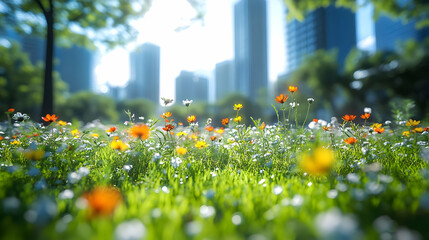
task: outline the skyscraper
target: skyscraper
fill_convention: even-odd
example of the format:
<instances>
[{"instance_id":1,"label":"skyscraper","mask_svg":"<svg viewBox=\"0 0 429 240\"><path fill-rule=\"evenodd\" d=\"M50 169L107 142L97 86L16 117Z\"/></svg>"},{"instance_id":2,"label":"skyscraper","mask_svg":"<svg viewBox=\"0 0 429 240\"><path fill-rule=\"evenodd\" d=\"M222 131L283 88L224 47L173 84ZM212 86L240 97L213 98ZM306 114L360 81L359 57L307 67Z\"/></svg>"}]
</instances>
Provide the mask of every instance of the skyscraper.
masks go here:
<instances>
[{"instance_id":1,"label":"skyscraper","mask_svg":"<svg viewBox=\"0 0 429 240\"><path fill-rule=\"evenodd\" d=\"M429 37L429 28L417 29L415 28L416 21L412 20L406 23L400 19L393 19L385 15L381 15L377 20L373 21L374 7L372 4L367 4L357 10L356 17L357 27L356 25L357 41L358 48L372 53L378 50L390 51L394 50L398 41L404 41L412 39L417 41L421 41L427 37ZM363 0L358 0L358 3L364 3Z\"/></svg>"},{"instance_id":2,"label":"skyscraper","mask_svg":"<svg viewBox=\"0 0 429 240\"><path fill-rule=\"evenodd\" d=\"M156 45L149 43L145 43L136 50L130 54L130 79L128 87L128 97L133 98L144 98L156 103L158 103L160 99L159 95L160 89L160 47Z\"/></svg>"},{"instance_id":3,"label":"skyscraper","mask_svg":"<svg viewBox=\"0 0 429 240\"><path fill-rule=\"evenodd\" d=\"M289 73L298 68L305 58L319 49L324 49L329 50L334 48L338 50L338 62L342 64L351 49L356 45L355 16L349 9L342 8L338 8L331 6L324 8L320 8L308 13L305 19L301 22L294 20L286 24L286 72Z\"/></svg>"},{"instance_id":4,"label":"skyscraper","mask_svg":"<svg viewBox=\"0 0 429 240\"><path fill-rule=\"evenodd\" d=\"M56 59L58 59L58 62L55 66L55 70L59 72L61 79L67 83L69 87L69 92L74 93L80 91L87 91L92 90L92 86L94 78L95 60L95 53L85 48L73 45L72 47L68 48L56 48Z\"/></svg>"},{"instance_id":5,"label":"skyscraper","mask_svg":"<svg viewBox=\"0 0 429 240\"><path fill-rule=\"evenodd\" d=\"M206 77L200 76L192 72L186 71L181 71L179 76L176 79L176 102L180 103L183 100L187 99L197 101L208 101L208 80Z\"/></svg>"},{"instance_id":6,"label":"skyscraper","mask_svg":"<svg viewBox=\"0 0 429 240\"><path fill-rule=\"evenodd\" d=\"M234 76L234 63L232 60L228 60L216 64L215 71L215 97L216 101L223 98L224 97L229 93L234 92L235 87Z\"/></svg>"},{"instance_id":7,"label":"skyscraper","mask_svg":"<svg viewBox=\"0 0 429 240\"><path fill-rule=\"evenodd\" d=\"M261 94L261 90L266 90L268 86L267 48L267 25L266 2L265 0L241 0L234 5L234 29L235 61L234 74L235 76L236 90L248 97L252 99L257 99Z\"/></svg>"}]
</instances>

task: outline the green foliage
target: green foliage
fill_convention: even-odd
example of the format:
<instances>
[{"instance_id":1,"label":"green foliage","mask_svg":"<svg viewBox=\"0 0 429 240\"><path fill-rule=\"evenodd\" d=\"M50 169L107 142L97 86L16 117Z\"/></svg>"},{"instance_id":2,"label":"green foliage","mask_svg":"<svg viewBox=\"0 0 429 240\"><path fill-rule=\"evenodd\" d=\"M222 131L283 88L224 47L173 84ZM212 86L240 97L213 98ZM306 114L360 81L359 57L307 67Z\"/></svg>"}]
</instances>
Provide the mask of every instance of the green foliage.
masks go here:
<instances>
[{"instance_id":1,"label":"green foliage","mask_svg":"<svg viewBox=\"0 0 429 240\"><path fill-rule=\"evenodd\" d=\"M71 95L64 104L59 107L58 116L59 114L60 118L66 121L70 121L74 119L78 119L84 122L89 122L98 119L102 121L112 122L116 122L118 119L118 114L116 111L115 104L114 100L106 96L97 94L90 92L83 91Z\"/></svg>"},{"instance_id":2,"label":"green foliage","mask_svg":"<svg viewBox=\"0 0 429 240\"><path fill-rule=\"evenodd\" d=\"M148 100L144 99L133 99L131 100L125 100L121 101L116 104L116 109L117 111L120 115L120 120L121 122L125 121L129 121L129 117L123 112L125 111L129 111L136 116L134 118L143 117L146 119L149 119L156 116L153 115L155 111L155 104L152 102ZM135 120L138 121L138 119Z\"/></svg>"},{"instance_id":3,"label":"green foliage","mask_svg":"<svg viewBox=\"0 0 429 240\"><path fill-rule=\"evenodd\" d=\"M381 1L377 0L362 0L358 6L355 0L320 0L316 1L310 0L283 0L288 10L288 19L295 19L302 21L305 17L306 13L320 7L327 7L333 3L337 7L344 7L349 8L354 11L361 7L365 6L368 4L373 4L374 8L374 18L378 18L381 14L386 15L396 18L400 18L405 22L413 20L416 20L416 28L423 28L429 26L428 16L429 8L429 4L427 1L415 0L406 1L388 0Z\"/></svg>"},{"instance_id":4,"label":"green foliage","mask_svg":"<svg viewBox=\"0 0 429 240\"><path fill-rule=\"evenodd\" d=\"M349 54L346 63L346 73L348 76L348 83L357 82L363 86L358 89L351 89L351 93L355 96L358 101L365 102L373 107L380 113L386 117L390 112L386 103L396 98L409 99L413 100L416 105L416 116L420 118L424 118L429 107L429 93L427 90L429 87L429 74L427 70L429 67L429 46L428 42L417 43L413 39L399 44L396 52L377 52L372 55L354 50Z\"/></svg>"},{"instance_id":5,"label":"green foliage","mask_svg":"<svg viewBox=\"0 0 429 240\"><path fill-rule=\"evenodd\" d=\"M276 88L276 95L279 95L280 93L287 94L291 97L290 93L288 91L288 86L298 86L299 91L294 97L300 102L305 102L306 98L305 96L312 96L315 100L312 106L313 110L326 110L330 115L334 112L342 114L347 105L350 101L347 91L345 79L340 72L335 50L329 51L319 50L307 57L300 67L293 72L285 79L278 81Z\"/></svg>"},{"instance_id":6,"label":"green foliage","mask_svg":"<svg viewBox=\"0 0 429 240\"><path fill-rule=\"evenodd\" d=\"M0 109L14 108L18 111L25 112L35 119L39 119L40 107L42 100L43 86L42 82L43 76L43 66L40 64L34 66L30 61L27 54L23 52L17 43L11 43L10 46L0 46ZM54 80L56 84L56 88L55 95L57 100L55 104L61 104L65 102L64 96L67 90L67 84L61 80L58 73L54 71Z\"/></svg>"}]
</instances>

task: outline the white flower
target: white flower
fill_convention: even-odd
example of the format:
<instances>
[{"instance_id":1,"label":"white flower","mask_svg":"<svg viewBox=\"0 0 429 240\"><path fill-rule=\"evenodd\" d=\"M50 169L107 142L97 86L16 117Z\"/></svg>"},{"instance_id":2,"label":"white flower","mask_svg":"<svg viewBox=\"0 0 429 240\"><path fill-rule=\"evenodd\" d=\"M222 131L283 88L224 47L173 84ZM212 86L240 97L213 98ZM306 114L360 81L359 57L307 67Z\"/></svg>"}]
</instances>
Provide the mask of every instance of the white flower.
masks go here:
<instances>
[{"instance_id":1,"label":"white flower","mask_svg":"<svg viewBox=\"0 0 429 240\"><path fill-rule=\"evenodd\" d=\"M187 107L191 106L189 105L192 104L193 100L191 100L185 99L187 100L182 100L182 103Z\"/></svg>"},{"instance_id":2,"label":"white flower","mask_svg":"<svg viewBox=\"0 0 429 240\"><path fill-rule=\"evenodd\" d=\"M307 100L309 104L313 103L314 102L314 98L308 98Z\"/></svg>"},{"instance_id":3,"label":"white flower","mask_svg":"<svg viewBox=\"0 0 429 240\"><path fill-rule=\"evenodd\" d=\"M26 114L22 114L21 112L17 112L17 113L13 115L12 119L19 122L23 122L22 121L30 119L30 117Z\"/></svg>"},{"instance_id":4,"label":"white flower","mask_svg":"<svg viewBox=\"0 0 429 240\"><path fill-rule=\"evenodd\" d=\"M115 238L119 240L136 240L141 239L145 236L146 232L146 228L145 227L139 219L134 219L127 221L123 222L116 227L115 232Z\"/></svg>"},{"instance_id":5,"label":"white flower","mask_svg":"<svg viewBox=\"0 0 429 240\"><path fill-rule=\"evenodd\" d=\"M174 166L172 167L176 169L182 162L182 159L178 157L174 158L176 157L172 157L171 161L171 165Z\"/></svg>"},{"instance_id":6,"label":"white flower","mask_svg":"<svg viewBox=\"0 0 429 240\"><path fill-rule=\"evenodd\" d=\"M364 113L368 113L371 114L372 113L372 109L368 107L365 107L364 109Z\"/></svg>"}]
</instances>

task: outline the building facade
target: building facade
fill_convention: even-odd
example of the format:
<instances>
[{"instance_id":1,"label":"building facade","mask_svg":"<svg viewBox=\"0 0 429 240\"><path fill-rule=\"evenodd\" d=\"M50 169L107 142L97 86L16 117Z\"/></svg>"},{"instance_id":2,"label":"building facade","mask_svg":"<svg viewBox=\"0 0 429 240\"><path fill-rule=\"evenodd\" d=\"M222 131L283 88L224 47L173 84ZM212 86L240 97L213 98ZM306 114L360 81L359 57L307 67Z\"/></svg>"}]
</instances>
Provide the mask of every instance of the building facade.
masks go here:
<instances>
[{"instance_id":1,"label":"building facade","mask_svg":"<svg viewBox=\"0 0 429 240\"><path fill-rule=\"evenodd\" d=\"M235 85L234 76L234 61L230 60L228 60L216 64L215 69L215 97L216 101L217 101L223 98L230 93L234 92L235 88L236 89Z\"/></svg>"},{"instance_id":2,"label":"building facade","mask_svg":"<svg viewBox=\"0 0 429 240\"><path fill-rule=\"evenodd\" d=\"M235 63L234 61L235 90L252 99L256 99L259 97L261 90L267 90L268 86L267 39L267 9L265 0L241 0L234 5L234 52Z\"/></svg>"},{"instance_id":3,"label":"building facade","mask_svg":"<svg viewBox=\"0 0 429 240\"><path fill-rule=\"evenodd\" d=\"M199 102L200 101L209 101L208 94L208 78L203 76L198 75L193 72L187 71L181 71L179 76L176 79L176 102L179 103L183 100L187 99Z\"/></svg>"},{"instance_id":4,"label":"building facade","mask_svg":"<svg viewBox=\"0 0 429 240\"><path fill-rule=\"evenodd\" d=\"M292 72L299 67L306 57L312 54L319 49L331 50L336 49L339 63L342 64L351 49L356 46L356 29L355 15L351 10L343 8L337 8L333 5L325 8L320 8L308 13L306 17L302 22L295 20L286 23L286 73Z\"/></svg>"},{"instance_id":5,"label":"building facade","mask_svg":"<svg viewBox=\"0 0 429 240\"><path fill-rule=\"evenodd\" d=\"M128 87L128 98L144 98L149 100L155 103L159 103L160 99L160 47L156 45L149 43L145 43L133 52L130 55L130 79Z\"/></svg>"}]
</instances>

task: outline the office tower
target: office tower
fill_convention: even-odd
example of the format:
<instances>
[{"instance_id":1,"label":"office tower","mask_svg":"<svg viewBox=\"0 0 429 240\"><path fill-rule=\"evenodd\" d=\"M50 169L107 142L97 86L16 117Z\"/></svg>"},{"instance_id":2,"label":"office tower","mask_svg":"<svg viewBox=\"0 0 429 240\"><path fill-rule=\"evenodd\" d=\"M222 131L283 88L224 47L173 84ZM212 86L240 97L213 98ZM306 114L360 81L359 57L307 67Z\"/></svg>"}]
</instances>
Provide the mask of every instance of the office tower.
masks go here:
<instances>
[{"instance_id":1,"label":"office tower","mask_svg":"<svg viewBox=\"0 0 429 240\"><path fill-rule=\"evenodd\" d=\"M355 16L349 9L342 8L338 8L331 6L324 8L320 8L308 13L305 19L301 22L294 20L290 21L286 25L286 74L294 71L304 60L308 56L312 54L319 49L324 49L329 50L334 49L338 49L338 62L342 65L350 50L356 45Z\"/></svg>"},{"instance_id":2,"label":"office tower","mask_svg":"<svg viewBox=\"0 0 429 240\"><path fill-rule=\"evenodd\" d=\"M176 79L176 102L179 103L183 100L187 99L197 101L208 101L208 78L196 74L192 72L186 71L181 71L179 76Z\"/></svg>"},{"instance_id":3,"label":"office tower","mask_svg":"<svg viewBox=\"0 0 429 240\"><path fill-rule=\"evenodd\" d=\"M58 61L54 67L60 74L61 79L68 84L69 93L73 93L81 91L88 91L92 90L92 84L95 78L94 74L95 64L95 53L85 48L73 45L72 47L68 48L61 48L57 47L55 50L55 57Z\"/></svg>"},{"instance_id":4,"label":"office tower","mask_svg":"<svg viewBox=\"0 0 429 240\"><path fill-rule=\"evenodd\" d=\"M234 92L235 87L234 76L234 63L232 60L228 60L216 64L215 71L215 97L216 101L221 99L223 98L230 93Z\"/></svg>"},{"instance_id":5,"label":"office tower","mask_svg":"<svg viewBox=\"0 0 429 240\"><path fill-rule=\"evenodd\" d=\"M62 80L68 84L69 93L74 93L80 91L87 91L92 90L92 85L94 80L95 58L95 52L89 50L83 47L79 47L74 45L69 48L55 46L54 53L54 70L58 72ZM28 36L16 36L13 31L11 33L12 39L19 41L22 46L22 51L28 54L30 60L33 65L40 63L44 64L45 58L46 41L40 37Z\"/></svg>"},{"instance_id":6,"label":"office tower","mask_svg":"<svg viewBox=\"0 0 429 240\"><path fill-rule=\"evenodd\" d=\"M241 0L234 5L234 25L235 65L234 70L236 90L253 100L261 96L261 90L267 90L268 86L267 47L267 25L266 0Z\"/></svg>"},{"instance_id":7,"label":"office tower","mask_svg":"<svg viewBox=\"0 0 429 240\"><path fill-rule=\"evenodd\" d=\"M381 15L377 20L373 21L374 7L372 4L367 4L357 10L356 17L357 27L356 25L357 42L358 48L372 53L379 50L390 51L395 50L397 42L413 39L417 41L421 41L429 36L429 28L417 29L415 28L416 21L412 20L407 23L400 19L393 19L385 15ZM357 0L358 4L365 3L361 0Z\"/></svg>"},{"instance_id":8,"label":"office tower","mask_svg":"<svg viewBox=\"0 0 429 240\"><path fill-rule=\"evenodd\" d=\"M159 103L160 99L160 47L156 45L149 43L145 43L133 52L130 55L130 81L128 87L129 92L128 97L133 98L144 98L149 100L155 103Z\"/></svg>"}]
</instances>

